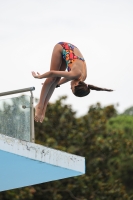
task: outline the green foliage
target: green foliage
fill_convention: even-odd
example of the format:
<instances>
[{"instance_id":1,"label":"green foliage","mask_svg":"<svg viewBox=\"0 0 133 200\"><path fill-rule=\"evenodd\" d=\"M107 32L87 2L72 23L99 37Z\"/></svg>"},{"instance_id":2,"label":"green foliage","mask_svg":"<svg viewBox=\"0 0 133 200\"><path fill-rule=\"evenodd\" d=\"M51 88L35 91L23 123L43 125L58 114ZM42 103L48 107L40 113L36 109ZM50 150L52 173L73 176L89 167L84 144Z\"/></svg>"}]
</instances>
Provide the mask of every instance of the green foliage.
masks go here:
<instances>
[{"instance_id":1,"label":"green foliage","mask_svg":"<svg viewBox=\"0 0 133 200\"><path fill-rule=\"evenodd\" d=\"M125 115L129 115L133 116L133 106L125 110L123 114Z\"/></svg>"},{"instance_id":2,"label":"green foliage","mask_svg":"<svg viewBox=\"0 0 133 200\"><path fill-rule=\"evenodd\" d=\"M131 137L132 139L133 135L133 116L127 115L119 115L119 116L112 118L108 121L107 126L107 130L111 132L116 132L120 131L126 134L123 135L126 137Z\"/></svg>"},{"instance_id":3,"label":"green foliage","mask_svg":"<svg viewBox=\"0 0 133 200\"><path fill-rule=\"evenodd\" d=\"M64 151L83 156L86 158L86 174L82 176L40 184L35 186L18 189L0 193L0 200L21 200L25 199L38 200L107 200L126 200L133 199L133 195L132 188L133 180L132 176L133 172L133 144L132 139L133 135L131 126L132 122L131 116L117 116L117 112L113 105L105 107L101 107L100 103L90 106L90 107L86 115L79 118L74 117L76 113L74 113L70 105L66 105L62 102L65 101L66 97L62 97L53 104L49 104L44 122L42 123L35 123L36 143L37 143Z\"/></svg>"},{"instance_id":4,"label":"green foliage","mask_svg":"<svg viewBox=\"0 0 133 200\"><path fill-rule=\"evenodd\" d=\"M133 175L132 177L133 171L133 116L127 115L119 115L119 116L109 119L107 123L107 132L112 134L111 138L117 141L117 152L118 154L115 159L118 163L119 169L117 172L117 177L119 177L124 185L125 185L126 189L128 192L128 193L133 195L132 189L133 181Z\"/></svg>"}]
</instances>

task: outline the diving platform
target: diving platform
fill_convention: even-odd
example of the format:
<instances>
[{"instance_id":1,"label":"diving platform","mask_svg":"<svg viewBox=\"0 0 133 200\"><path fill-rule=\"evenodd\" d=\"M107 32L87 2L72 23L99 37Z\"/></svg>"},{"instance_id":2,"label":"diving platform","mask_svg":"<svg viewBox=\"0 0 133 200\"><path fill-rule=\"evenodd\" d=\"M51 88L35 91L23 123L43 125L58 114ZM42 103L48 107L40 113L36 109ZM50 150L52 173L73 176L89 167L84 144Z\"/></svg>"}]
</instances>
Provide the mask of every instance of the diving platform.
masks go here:
<instances>
[{"instance_id":1,"label":"diving platform","mask_svg":"<svg viewBox=\"0 0 133 200\"><path fill-rule=\"evenodd\" d=\"M13 189L42 183L72 177L81 175L85 173L85 158L61 151L50 148L37 144L29 142L24 141L1 134L0 135L0 191L10 190Z\"/></svg>"}]
</instances>

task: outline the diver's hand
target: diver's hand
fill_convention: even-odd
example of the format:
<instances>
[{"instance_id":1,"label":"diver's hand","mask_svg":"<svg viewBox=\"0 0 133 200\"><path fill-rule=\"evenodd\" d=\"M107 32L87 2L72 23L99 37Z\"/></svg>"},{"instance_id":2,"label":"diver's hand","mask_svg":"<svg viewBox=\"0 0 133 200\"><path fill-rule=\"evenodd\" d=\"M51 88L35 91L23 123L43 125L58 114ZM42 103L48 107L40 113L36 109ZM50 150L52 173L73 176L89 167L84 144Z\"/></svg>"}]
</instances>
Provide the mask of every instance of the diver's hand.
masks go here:
<instances>
[{"instance_id":1,"label":"diver's hand","mask_svg":"<svg viewBox=\"0 0 133 200\"><path fill-rule=\"evenodd\" d=\"M36 72L32 71L32 75L34 78L38 78L39 80L40 77L40 73L39 72L35 73Z\"/></svg>"}]
</instances>

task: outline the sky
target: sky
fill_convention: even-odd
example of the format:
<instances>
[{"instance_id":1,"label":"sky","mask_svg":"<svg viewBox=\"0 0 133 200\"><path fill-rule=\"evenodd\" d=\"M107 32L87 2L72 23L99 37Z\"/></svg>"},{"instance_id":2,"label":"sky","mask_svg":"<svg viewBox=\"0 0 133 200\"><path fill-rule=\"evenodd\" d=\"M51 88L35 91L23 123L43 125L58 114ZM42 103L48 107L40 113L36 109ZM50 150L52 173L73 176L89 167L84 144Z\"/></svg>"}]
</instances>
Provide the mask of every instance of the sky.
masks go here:
<instances>
[{"instance_id":1,"label":"sky","mask_svg":"<svg viewBox=\"0 0 133 200\"><path fill-rule=\"evenodd\" d=\"M51 56L54 45L61 41L70 42L79 48L85 58L87 65L88 75L85 83L116 90L110 93L106 92L93 91L86 97L78 98L73 95L70 88L70 83L65 84L55 90L51 98L50 102L55 102L60 96L67 95L68 97L65 103L72 105L73 110L76 111L78 116L86 114L90 105L93 105L100 101L102 106L107 106L111 104L115 105L120 113L131 106L133 106L133 85L132 81L133 75L133 19L133 0L69 0L65 1L61 0L0 0L0 83L1 81L0 93L34 86L35 88L34 97L39 98L42 85L40 84L46 80L44 79L39 80L33 78L30 71L40 72L41 74L49 71Z\"/></svg>"}]
</instances>

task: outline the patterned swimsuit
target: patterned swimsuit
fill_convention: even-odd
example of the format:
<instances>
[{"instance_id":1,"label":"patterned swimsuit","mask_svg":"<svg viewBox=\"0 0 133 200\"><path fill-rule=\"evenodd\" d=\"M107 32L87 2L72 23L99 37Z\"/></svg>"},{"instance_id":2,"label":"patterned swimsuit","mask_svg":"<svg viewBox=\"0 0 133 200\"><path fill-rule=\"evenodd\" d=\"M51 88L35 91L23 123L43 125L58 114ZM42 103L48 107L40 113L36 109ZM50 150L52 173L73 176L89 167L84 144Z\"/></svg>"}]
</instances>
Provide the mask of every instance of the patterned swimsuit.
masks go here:
<instances>
[{"instance_id":1,"label":"patterned swimsuit","mask_svg":"<svg viewBox=\"0 0 133 200\"><path fill-rule=\"evenodd\" d=\"M78 48L77 47L69 43L64 42L60 42L57 44L59 44L63 47L62 54L63 59L66 61L67 69L69 71L71 71L72 63L77 59L82 60L84 62L85 61L84 58L82 58L78 56L77 57L74 53L74 48Z\"/></svg>"}]
</instances>

